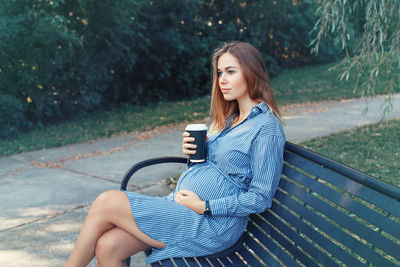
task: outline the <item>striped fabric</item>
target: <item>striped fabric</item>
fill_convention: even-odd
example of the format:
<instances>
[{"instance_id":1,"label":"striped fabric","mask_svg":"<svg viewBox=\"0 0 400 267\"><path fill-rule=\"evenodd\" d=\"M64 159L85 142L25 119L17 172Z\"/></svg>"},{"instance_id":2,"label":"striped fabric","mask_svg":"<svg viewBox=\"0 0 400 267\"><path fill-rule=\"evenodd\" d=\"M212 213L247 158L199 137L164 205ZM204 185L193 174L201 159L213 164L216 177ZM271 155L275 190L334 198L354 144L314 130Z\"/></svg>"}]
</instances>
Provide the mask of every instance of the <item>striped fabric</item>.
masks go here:
<instances>
[{"instance_id":1,"label":"striped fabric","mask_svg":"<svg viewBox=\"0 0 400 267\"><path fill-rule=\"evenodd\" d=\"M231 128L234 117L228 118L226 126L220 133L209 137L207 144L207 162L193 164L181 175L175 191L186 190L194 191L202 200L209 200L212 216L206 216L200 215L189 209L174 202L174 192L163 198L150 197L130 192L126 192L129 198L133 215L137 224L142 231L153 238L166 243L166 248L161 250L157 249L145 260L149 263L169 257L182 257L199 256L216 253L233 245L245 230L247 223L247 216L252 213L259 213L271 206L273 196L279 182L283 164L283 155L285 140L282 124L269 110L263 102L254 107L248 117L241 123Z\"/></svg>"}]
</instances>

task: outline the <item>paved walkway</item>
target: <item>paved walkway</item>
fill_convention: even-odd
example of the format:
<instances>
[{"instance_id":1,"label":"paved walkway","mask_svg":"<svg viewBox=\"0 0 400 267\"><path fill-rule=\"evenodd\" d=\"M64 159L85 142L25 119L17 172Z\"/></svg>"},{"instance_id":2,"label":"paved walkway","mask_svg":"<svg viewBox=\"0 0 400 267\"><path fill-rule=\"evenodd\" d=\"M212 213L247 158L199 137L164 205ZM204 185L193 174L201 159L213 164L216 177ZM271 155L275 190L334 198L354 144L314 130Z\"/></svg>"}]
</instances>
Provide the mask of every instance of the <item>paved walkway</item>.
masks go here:
<instances>
[{"instance_id":1,"label":"paved walkway","mask_svg":"<svg viewBox=\"0 0 400 267\"><path fill-rule=\"evenodd\" d=\"M0 158L0 266L41 266L45 267L62 266L73 246L88 210L90 204L100 192L111 189L118 189L122 176L131 165L143 159L167 155L181 156L181 134L185 125L176 125L154 131L138 134L112 138L21 154ZM287 139L295 143L362 125L379 121L382 116L383 97L377 97L370 101L367 114L362 114L366 106L365 101L359 99L304 105L295 105L285 108L286 130ZM174 165L141 172L129 189L153 195L161 195L169 192L168 185L162 180L183 171L184 165ZM400 93L393 98L393 110L385 119L400 118ZM132 266L145 266L143 253L133 256ZM94 259L89 266L97 266Z\"/></svg>"}]
</instances>

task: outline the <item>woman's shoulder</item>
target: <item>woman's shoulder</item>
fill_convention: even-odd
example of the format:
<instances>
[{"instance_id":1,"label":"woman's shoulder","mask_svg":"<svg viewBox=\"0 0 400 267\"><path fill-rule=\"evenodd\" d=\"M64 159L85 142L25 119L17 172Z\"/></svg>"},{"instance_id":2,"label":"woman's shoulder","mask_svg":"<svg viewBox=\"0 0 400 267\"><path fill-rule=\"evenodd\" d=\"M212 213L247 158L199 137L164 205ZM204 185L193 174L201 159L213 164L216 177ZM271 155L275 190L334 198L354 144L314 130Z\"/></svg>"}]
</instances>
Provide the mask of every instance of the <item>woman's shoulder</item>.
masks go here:
<instances>
[{"instance_id":1,"label":"woman's shoulder","mask_svg":"<svg viewBox=\"0 0 400 267\"><path fill-rule=\"evenodd\" d=\"M264 112L260 113L259 115L255 117L254 124L258 129L258 136L271 135L284 136L284 131L282 122L279 119L275 114L268 109Z\"/></svg>"}]
</instances>

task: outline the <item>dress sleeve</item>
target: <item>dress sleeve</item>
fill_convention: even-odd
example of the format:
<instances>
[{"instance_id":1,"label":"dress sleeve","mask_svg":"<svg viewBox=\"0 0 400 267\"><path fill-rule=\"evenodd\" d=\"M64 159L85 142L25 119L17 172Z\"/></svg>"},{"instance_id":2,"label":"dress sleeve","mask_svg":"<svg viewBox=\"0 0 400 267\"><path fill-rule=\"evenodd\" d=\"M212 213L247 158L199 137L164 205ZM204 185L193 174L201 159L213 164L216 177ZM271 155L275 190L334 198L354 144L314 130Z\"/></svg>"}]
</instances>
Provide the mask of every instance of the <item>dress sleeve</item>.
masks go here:
<instances>
[{"instance_id":1,"label":"dress sleeve","mask_svg":"<svg viewBox=\"0 0 400 267\"><path fill-rule=\"evenodd\" d=\"M281 176L283 164L283 155L285 140L285 136L273 135L265 135L254 140L253 141L250 152L250 161L253 177L247 191L241 191L238 195L233 195L218 199L210 200L210 208L213 216L247 216L253 213L259 213L270 207Z\"/></svg>"}]
</instances>

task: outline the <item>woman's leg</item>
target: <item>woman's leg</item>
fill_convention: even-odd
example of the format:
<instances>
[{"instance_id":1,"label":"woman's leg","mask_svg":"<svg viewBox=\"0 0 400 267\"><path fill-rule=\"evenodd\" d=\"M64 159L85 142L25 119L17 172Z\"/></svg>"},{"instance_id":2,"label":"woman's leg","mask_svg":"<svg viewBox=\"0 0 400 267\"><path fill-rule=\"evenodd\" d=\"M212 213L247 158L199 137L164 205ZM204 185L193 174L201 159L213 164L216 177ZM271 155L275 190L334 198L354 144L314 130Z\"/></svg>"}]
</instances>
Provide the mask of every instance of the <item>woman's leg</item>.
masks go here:
<instances>
[{"instance_id":1,"label":"woman's leg","mask_svg":"<svg viewBox=\"0 0 400 267\"><path fill-rule=\"evenodd\" d=\"M95 253L98 264L99 267L108 267L127 266L123 261L132 255L151 247L149 246L125 231L118 228L113 228L102 235L98 241L96 246Z\"/></svg>"},{"instance_id":2,"label":"woman's leg","mask_svg":"<svg viewBox=\"0 0 400 267\"><path fill-rule=\"evenodd\" d=\"M94 257L96 245L100 237L106 232L115 227L117 227L127 232L142 242L152 247L162 248L166 247L164 243L151 238L142 232L140 230L133 219L128 197L124 192L118 191L108 191L103 193L93 202L73 250L65 266L71 267L86 266L91 260Z\"/></svg>"}]
</instances>

